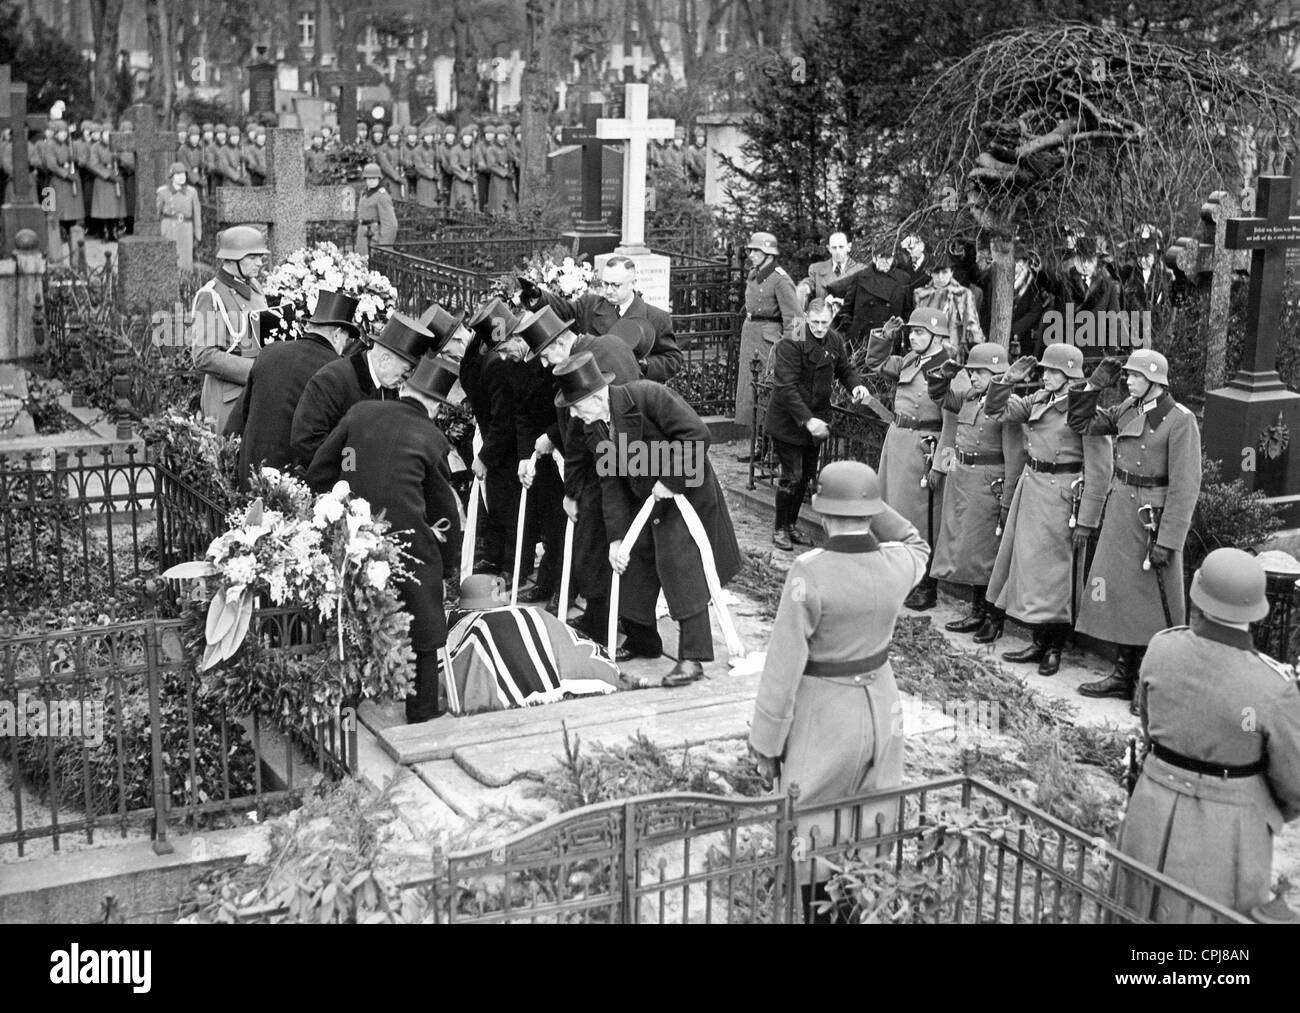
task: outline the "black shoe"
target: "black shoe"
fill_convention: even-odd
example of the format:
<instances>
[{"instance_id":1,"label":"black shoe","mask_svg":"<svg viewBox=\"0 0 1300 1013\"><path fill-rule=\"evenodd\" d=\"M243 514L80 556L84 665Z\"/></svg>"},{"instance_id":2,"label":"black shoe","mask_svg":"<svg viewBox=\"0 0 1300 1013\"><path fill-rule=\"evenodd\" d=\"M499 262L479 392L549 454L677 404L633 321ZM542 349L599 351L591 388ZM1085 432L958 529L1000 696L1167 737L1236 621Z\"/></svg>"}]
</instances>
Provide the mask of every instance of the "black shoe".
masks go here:
<instances>
[{"instance_id":1,"label":"black shoe","mask_svg":"<svg viewBox=\"0 0 1300 1013\"><path fill-rule=\"evenodd\" d=\"M678 662L663 678L661 686L673 688L684 686L704 678L703 665L697 660L683 660Z\"/></svg>"},{"instance_id":2,"label":"black shoe","mask_svg":"<svg viewBox=\"0 0 1300 1013\"><path fill-rule=\"evenodd\" d=\"M552 595L552 590L535 585L532 585L519 591L517 597L517 601L522 604L532 605L541 602L548 601Z\"/></svg>"},{"instance_id":3,"label":"black shoe","mask_svg":"<svg viewBox=\"0 0 1300 1013\"><path fill-rule=\"evenodd\" d=\"M978 644L986 644L993 643L1003 635L1004 623L1004 617L1000 613L988 615L979 629L973 636L973 641Z\"/></svg>"},{"instance_id":4,"label":"black shoe","mask_svg":"<svg viewBox=\"0 0 1300 1013\"><path fill-rule=\"evenodd\" d=\"M778 529L773 532L772 541L774 546L784 551L793 551L793 546L792 541L788 532L786 529Z\"/></svg>"},{"instance_id":5,"label":"black shoe","mask_svg":"<svg viewBox=\"0 0 1300 1013\"><path fill-rule=\"evenodd\" d=\"M947 631L958 633L970 633L980 629L984 625L988 612L985 598L977 597L971 604L970 610L959 619L946 623L944 627Z\"/></svg>"},{"instance_id":6,"label":"black shoe","mask_svg":"<svg viewBox=\"0 0 1300 1013\"><path fill-rule=\"evenodd\" d=\"M1054 643L1044 649L1037 671L1040 676L1051 676L1056 674L1059 670L1061 658L1061 647Z\"/></svg>"},{"instance_id":7,"label":"black shoe","mask_svg":"<svg viewBox=\"0 0 1300 1013\"><path fill-rule=\"evenodd\" d=\"M916 587L904 601L904 607L914 611L923 611L933 608L937 603L937 585L923 582Z\"/></svg>"},{"instance_id":8,"label":"black shoe","mask_svg":"<svg viewBox=\"0 0 1300 1013\"><path fill-rule=\"evenodd\" d=\"M1118 669L1103 679L1083 684L1078 687L1079 694L1093 698L1114 698L1126 700L1131 700L1133 696L1133 689L1129 681Z\"/></svg>"},{"instance_id":9,"label":"black shoe","mask_svg":"<svg viewBox=\"0 0 1300 1013\"><path fill-rule=\"evenodd\" d=\"M786 532L790 541L795 545L806 546L812 546L814 543L812 539L804 534L794 523L786 527Z\"/></svg>"},{"instance_id":10,"label":"black shoe","mask_svg":"<svg viewBox=\"0 0 1300 1013\"><path fill-rule=\"evenodd\" d=\"M406 723L410 724L423 723L441 717L444 713L443 709L424 710L408 707L406 710Z\"/></svg>"},{"instance_id":11,"label":"black shoe","mask_svg":"<svg viewBox=\"0 0 1300 1013\"><path fill-rule=\"evenodd\" d=\"M1001 656L1003 660L1014 663L1039 663L1043 660L1046 650L1041 630L1035 630L1033 636L1033 643L1028 647L1020 650L1004 652Z\"/></svg>"}]
</instances>

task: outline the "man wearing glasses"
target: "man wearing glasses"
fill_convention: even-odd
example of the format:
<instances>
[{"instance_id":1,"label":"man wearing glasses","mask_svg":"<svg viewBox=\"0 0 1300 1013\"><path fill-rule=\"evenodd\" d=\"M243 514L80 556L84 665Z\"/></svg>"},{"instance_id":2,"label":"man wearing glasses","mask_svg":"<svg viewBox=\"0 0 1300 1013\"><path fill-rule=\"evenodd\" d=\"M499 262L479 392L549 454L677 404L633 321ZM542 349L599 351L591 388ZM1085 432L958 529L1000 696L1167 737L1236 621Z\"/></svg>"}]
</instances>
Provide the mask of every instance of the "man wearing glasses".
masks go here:
<instances>
[{"instance_id":1,"label":"man wearing glasses","mask_svg":"<svg viewBox=\"0 0 1300 1013\"><path fill-rule=\"evenodd\" d=\"M544 290L531 281L520 277L522 303L532 311L549 305L561 320L573 321L575 330L582 334L605 335L621 318L646 319L654 327L654 339L649 351L638 362L644 378L664 384L682 368L682 355L675 340L670 313L646 304L635 291L636 265L629 257L615 255L609 258L601 268L600 281L593 285L593 290L572 301Z\"/></svg>"}]
</instances>

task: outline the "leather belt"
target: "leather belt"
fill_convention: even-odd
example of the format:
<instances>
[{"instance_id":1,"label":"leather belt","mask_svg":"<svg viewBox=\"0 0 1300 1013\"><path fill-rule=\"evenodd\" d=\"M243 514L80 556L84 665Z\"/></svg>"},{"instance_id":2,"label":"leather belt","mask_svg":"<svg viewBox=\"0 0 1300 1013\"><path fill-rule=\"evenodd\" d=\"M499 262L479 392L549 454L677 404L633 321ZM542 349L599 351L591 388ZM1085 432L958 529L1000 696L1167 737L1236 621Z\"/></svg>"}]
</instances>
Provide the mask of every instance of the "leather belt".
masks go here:
<instances>
[{"instance_id":1,"label":"leather belt","mask_svg":"<svg viewBox=\"0 0 1300 1013\"><path fill-rule=\"evenodd\" d=\"M1165 747L1158 742L1152 741L1152 751L1158 758L1174 767L1193 773L1214 776L1227 779L1237 779L1249 777L1264 773L1267 769L1267 762L1262 759L1247 765L1229 765L1217 764L1184 755Z\"/></svg>"},{"instance_id":2,"label":"leather belt","mask_svg":"<svg viewBox=\"0 0 1300 1013\"><path fill-rule=\"evenodd\" d=\"M902 416L895 417L895 424L903 429L927 431L941 431L942 425L941 420L923 420Z\"/></svg>"},{"instance_id":3,"label":"leather belt","mask_svg":"<svg viewBox=\"0 0 1300 1013\"><path fill-rule=\"evenodd\" d=\"M750 321L761 322L773 322L782 323L784 319L780 316L762 316L751 314L747 314L747 319Z\"/></svg>"},{"instance_id":4,"label":"leather belt","mask_svg":"<svg viewBox=\"0 0 1300 1013\"><path fill-rule=\"evenodd\" d=\"M1119 467L1114 467L1114 476L1123 483L1132 486L1146 488L1167 487L1169 483L1169 476L1146 476L1130 473Z\"/></svg>"},{"instance_id":5,"label":"leather belt","mask_svg":"<svg viewBox=\"0 0 1300 1013\"><path fill-rule=\"evenodd\" d=\"M1030 457L1026 461L1026 465L1030 470L1041 473L1053 474L1064 473L1075 473L1083 470L1083 462L1046 462Z\"/></svg>"},{"instance_id":6,"label":"leather belt","mask_svg":"<svg viewBox=\"0 0 1300 1013\"><path fill-rule=\"evenodd\" d=\"M960 464L973 465L1000 465L1005 463L1003 454L994 452L978 453L957 450L956 459Z\"/></svg>"},{"instance_id":7,"label":"leather belt","mask_svg":"<svg viewBox=\"0 0 1300 1013\"><path fill-rule=\"evenodd\" d=\"M886 644L881 650L865 658L847 661L815 661L810 659L806 664L803 675L811 677L834 678L867 674L881 667L888 659L890 645Z\"/></svg>"}]
</instances>

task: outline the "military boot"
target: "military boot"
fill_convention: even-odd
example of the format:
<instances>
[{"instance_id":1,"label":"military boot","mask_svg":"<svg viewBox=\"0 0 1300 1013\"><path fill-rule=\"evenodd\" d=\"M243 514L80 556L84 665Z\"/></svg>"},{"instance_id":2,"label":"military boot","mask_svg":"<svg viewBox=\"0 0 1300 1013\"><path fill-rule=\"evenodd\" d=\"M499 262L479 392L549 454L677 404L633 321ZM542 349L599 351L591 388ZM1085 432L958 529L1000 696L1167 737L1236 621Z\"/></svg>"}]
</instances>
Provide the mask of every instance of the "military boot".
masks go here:
<instances>
[{"instance_id":1,"label":"military boot","mask_svg":"<svg viewBox=\"0 0 1300 1013\"><path fill-rule=\"evenodd\" d=\"M1094 698L1110 697L1132 701L1136 686L1136 670L1133 665L1135 648L1128 645L1118 645L1114 670L1103 679L1079 685L1078 692L1082 695Z\"/></svg>"},{"instance_id":2,"label":"military boot","mask_svg":"<svg viewBox=\"0 0 1300 1013\"><path fill-rule=\"evenodd\" d=\"M1045 651L1045 631L1041 625L1035 625L1032 631L1032 642L1030 646L1020 650L1004 652L1001 656L1003 660L1015 663L1038 663L1042 661Z\"/></svg>"},{"instance_id":3,"label":"military boot","mask_svg":"<svg viewBox=\"0 0 1300 1013\"><path fill-rule=\"evenodd\" d=\"M1002 636L1004 628L1005 612L992 606L987 606L985 618L979 630L973 635L973 641L978 644L985 644L992 643Z\"/></svg>"},{"instance_id":4,"label":"military boot","mask_svg":"<svg viewBox=\"0 0 1300 1013\"><path fill-rule=\"evenodd\" d=\"M925 611L934 607L937 603L937 581L927 575L912 591L903 603L906 608L915 611Z\"/></svg>"},{"instance_id":5,"label":"military boot","mask_svg":"<svg viewBox=\"0 0 1300 1013\"><path fill-rule=\"evenodd\" d=\"M1053 676L1059 671L1062 650L1070 629L1067 624L1050 624L1044 632L1042 656L1038 666L1038 674L1044 676Z\"/></svg>"},{"instance_id":6,"label":"military boot","mask_svg":"<svg viewBox=\"0 0 1300 1013\"><path fill-rule=\"evenodd\" d=\"M984 625L988 610L985 594L986 588L982 587L974 587L974 597L966 614L960 618L945 624L944 628L948 631L958 633L969 633L977 631Z\"/></svg>"}]
</instances>

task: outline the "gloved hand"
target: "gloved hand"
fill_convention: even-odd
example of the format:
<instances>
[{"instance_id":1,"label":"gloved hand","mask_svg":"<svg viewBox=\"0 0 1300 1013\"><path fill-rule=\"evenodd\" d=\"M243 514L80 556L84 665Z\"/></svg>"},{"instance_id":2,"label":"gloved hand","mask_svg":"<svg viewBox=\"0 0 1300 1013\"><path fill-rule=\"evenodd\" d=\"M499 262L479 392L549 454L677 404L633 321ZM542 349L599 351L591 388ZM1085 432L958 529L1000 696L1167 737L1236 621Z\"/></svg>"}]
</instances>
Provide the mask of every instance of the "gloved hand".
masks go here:
<instances>
[{"instance_id":1,"label":"gloved hand","mask_svg":"<svg viewBox=\"0 0 1300 1013\"><path fill-rule=\"evenodd\" d=\"M1031 375L1032 371L1038 364L1036 358L1031 355L1025 355L1016 359L1006 373L1006 378L1014 383L1019 383L1025 381Z\"/></svg>"},{"instance_id":2,"label":"gloved hand","mask_svg":"<svg viewBox=\"0 0 1300 1013\"><path fill-rule=\"evenodd\" d=\"M827 438L830 432L829 427L826 422L818 418L814 417L805 422L805 427L815 440L823 440Z\"/></svg>"},{"instance_id":3,"label":"gloved hand","mask_svg":"<svg viewBox=\"0 0 1300 1013\"><path fill-rule=\"evenodd\" d=\"M1171 562L1172 554L1170 550L1164 547L1157 545L1152 545L1150 552L1150 560L1153 567L1158 569L1162 569L1168 566Z\"/></svg>"},{"instance_id":4,"label":"gloved hand","mask_svg":"<svg viewBox=\"0 0 1300 1013\"><path fill-rule=\"evenodd\" d=\"M536 308L534 304L540 302L542 297L542 291L536 283L524 276L519 276L518 280L520 288L521 300L524 305L531 309Z\"/></svg>"},{"instance_id":5,"label":"gloved hand","mask_svg":"<svg viewBox=\"0 0 1300 1013\"><path fill-rule=\"evenodd\" d=\"M1081 525L1077 525L1072 533L1072 548L1079 549L1086 547L1095 530L1094 528Z\"/></svg>"},{"instance_id":6,"label":"gloved hand","mask_svg":"<svg viewBox=\"0 0 1300 1013\"><path fill-rule=\"evenodd\" d=\"M940 486L944 478L945 473L935 468L930 468L927 479L929 487L937 490Z\"/></svg>"},{"instance_id":7,"label":"gloved hand","mask_svg":"<svg viewBox=\"0 0 1300 1013\"><path fill-rule=\"evenodd\" d=\"M1120 358L1112 356L1104 357L1087 379L1087 384L1094 389L1105 389L1114 385L1121 375L1123 362Z\"/></svg>"}]
</instances>

